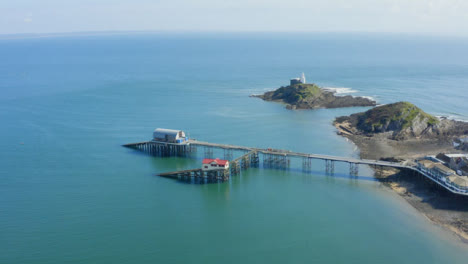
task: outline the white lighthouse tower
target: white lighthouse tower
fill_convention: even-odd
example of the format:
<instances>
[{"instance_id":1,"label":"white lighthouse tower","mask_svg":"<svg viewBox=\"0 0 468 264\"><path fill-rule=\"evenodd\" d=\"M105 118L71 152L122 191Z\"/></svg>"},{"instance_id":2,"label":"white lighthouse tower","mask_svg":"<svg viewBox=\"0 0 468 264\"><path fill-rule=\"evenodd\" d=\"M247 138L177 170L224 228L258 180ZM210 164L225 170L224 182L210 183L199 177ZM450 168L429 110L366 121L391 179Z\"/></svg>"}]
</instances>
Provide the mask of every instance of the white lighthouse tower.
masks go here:
<instances>
[{"instance_id":1,"label":"white lighthouse tower","mask_svg":"<svg viewBox=\"0 0 468 264\"><path fill-rule=\"evenodd\" d=\"M302 84L306 84L306 80L305 75L303 72L300 79L300 81Z\"/></svg>"}]
</instances>

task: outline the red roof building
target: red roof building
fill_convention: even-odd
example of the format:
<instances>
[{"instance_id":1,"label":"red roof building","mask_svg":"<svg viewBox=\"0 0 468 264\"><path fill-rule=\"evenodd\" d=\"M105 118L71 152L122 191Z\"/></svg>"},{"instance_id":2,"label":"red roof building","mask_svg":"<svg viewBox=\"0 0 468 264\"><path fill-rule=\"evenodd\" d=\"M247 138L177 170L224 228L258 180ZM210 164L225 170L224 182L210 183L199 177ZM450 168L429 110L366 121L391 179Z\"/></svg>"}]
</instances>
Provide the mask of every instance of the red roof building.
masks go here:
<instances>
[{"instance_id":1,"label":"red roof building","mask_svg":"<svg viewBox=\"0 0 468 264\"><path fill-rule=\"evenodd\" d=\"M209 170L223 170L229 168L229 161L227 160L222 160L218 158L214 159L203 159L202 166L202 170L206 171Z\"/></svg>"}]
</instances>

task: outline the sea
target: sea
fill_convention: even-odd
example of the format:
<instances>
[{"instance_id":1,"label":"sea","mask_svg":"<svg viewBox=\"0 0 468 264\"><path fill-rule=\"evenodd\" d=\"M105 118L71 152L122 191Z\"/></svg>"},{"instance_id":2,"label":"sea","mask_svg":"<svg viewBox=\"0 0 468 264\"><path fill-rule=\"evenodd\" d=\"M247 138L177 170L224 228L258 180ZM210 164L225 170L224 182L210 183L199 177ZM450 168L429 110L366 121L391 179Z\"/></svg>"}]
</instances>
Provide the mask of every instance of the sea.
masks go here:
<instances>
[{"instance_id":1,"label":"sea","mask_svg":"<svg viewBox=\"0 0 468 264\"><path fill-rule=\"evenodd\" d=\"M336 91L340 95L367 96L382 104L408 100L428 113L468 121L468 38L417 35L346 33L115 33L106 34L0 36L0 263L448 263L468 263L468 247L452 234L431 222L399 196L375 180L370 167L360 166L358 178L349 176L349 165L336 163L334 175L326 174L324 162L314 161L310 172L302 172L300 160L292 160L290 169L251 168L223 183L198 184L157 177L157 173L200 167L204 153L202 148L192 157L153 157L121 146L151 139L153 130L158 127L184 130L190 137L201 141L352 157L359 157L359 149L351 142L337 135L332 123L335 117L365 111L366 107L288 111L284 105L249 97L284 86L304 72L308 82ZM223 158L223 153L215 151L214 156Z\"/></svg>"}]
</instances>

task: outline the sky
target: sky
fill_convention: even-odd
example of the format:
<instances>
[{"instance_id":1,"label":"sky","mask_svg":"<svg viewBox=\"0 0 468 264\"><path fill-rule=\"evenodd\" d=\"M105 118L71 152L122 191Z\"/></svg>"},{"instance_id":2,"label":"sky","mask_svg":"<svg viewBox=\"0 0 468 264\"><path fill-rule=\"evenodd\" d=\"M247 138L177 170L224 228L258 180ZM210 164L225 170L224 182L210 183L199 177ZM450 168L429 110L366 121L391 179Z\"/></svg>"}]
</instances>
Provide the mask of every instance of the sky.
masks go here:
<instances>
[{"instance_id":1,"label":"sky","mask_svg":"<svg viewBox=\"0 0 468 264\"><path fill-rule=\"evenodd\" d=\"M281 0L113 0L0 0L0 34L51 33L85 32L96 31L135 31L218 32L245 31L286 32L298 31L315 32L366 32L417 33L443 35L468 36L468 0Z\"/></svg>"}]
</instances>

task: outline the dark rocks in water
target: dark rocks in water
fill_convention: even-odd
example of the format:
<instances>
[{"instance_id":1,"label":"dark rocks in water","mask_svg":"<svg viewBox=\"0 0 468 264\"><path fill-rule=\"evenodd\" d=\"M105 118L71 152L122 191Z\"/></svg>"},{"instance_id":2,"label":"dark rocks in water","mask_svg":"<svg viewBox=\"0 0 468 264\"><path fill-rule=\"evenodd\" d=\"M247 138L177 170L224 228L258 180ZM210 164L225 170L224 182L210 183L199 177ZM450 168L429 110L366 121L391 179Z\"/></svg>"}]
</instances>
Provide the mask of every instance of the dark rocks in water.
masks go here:
<instances>
[{"instance_id":1,"label":"dark rocks in water","mask_svg":"<svg viewBox=\"0 0 468 264\"><path fill-rule=\"evenodd\" d=\"M441 119L426 113L414 105L408 102L399 102L391 104L376 107L365 112L353 114L349 116L339 117L334 120L336 124L348 123L348 130L351 130L353 134L357 134L370 135L382 133L388 133L390 139L397 140L402 140L412 138L446 138L452 136L468 135L468 123L445 119Z\"/></svg>"},{"instance_id":2,"label":"dark rocks in water","mask_svg":"<svg viewBox=\"0 0 468 264\"><path fill-rule=\"evenodd\" d=\"M333 92L327 91L314 84L297 84L279 88L274 91L267 92L262 95L253 95L253 97L257 97L267 101L271 101L282 102L288 104L285 108L292 109L305 109L328 108L353 107L358 106L375 106L376 102L367 98L362 97L344 96L335 96Z\"/></svg>"}]
</instances>

